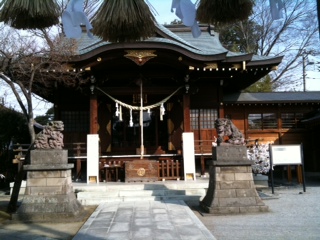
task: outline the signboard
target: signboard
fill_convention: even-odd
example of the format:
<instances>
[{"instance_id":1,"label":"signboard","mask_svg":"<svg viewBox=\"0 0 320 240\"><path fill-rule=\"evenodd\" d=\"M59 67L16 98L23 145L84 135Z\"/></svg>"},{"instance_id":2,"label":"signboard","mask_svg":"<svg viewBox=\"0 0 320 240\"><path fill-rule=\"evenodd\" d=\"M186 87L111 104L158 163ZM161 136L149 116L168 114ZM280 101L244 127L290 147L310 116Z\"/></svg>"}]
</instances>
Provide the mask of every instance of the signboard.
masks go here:
<instances>
[{"instance_id":1,"label":"signboard","mask_svg":"<svg viewBox=\"0 0 320 240\"><path fill-rule=\"evenodd\" d=\"M270 151L272 155L272 163L275 165L298 165L302 164L301 149L301 145L273 145L269 146L271 147Z\"/></svg>"},{"instance_id":2,"label":"signboard","mask_svg":"<svg viewBox=\"0 0 320 240\"><path fill-rule=\"evenodd\" d=\"M302 169L303 185L303 189L305 193L306 190L304 172L303 156L302 151L302 145L269 145L270 160L270 164L273 170L273 165L301 165ZM271 179L272 192L274 195L274 185L273 176L273 172L271 169L271 175L270 173Z\"/></svg>"}]
</instances>

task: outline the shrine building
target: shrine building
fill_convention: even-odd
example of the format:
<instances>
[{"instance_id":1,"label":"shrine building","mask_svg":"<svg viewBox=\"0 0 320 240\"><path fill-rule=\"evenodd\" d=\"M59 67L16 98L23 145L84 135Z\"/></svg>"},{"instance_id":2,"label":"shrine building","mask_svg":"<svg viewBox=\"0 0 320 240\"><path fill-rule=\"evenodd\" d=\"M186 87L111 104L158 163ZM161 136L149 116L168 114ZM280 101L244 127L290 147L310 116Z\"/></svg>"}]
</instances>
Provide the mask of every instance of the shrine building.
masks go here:
<instances>
[{"instance_id":1,"label":"shrine building","mask_svg":"<svg viewBox=\"0 0 320 240\"><path fill-rule=\"evenodd\" d=\"M224 48L219 40L219 34L201 25L202 35L194 39L189 28L179 25L157 25L154 36L146 40L133 42L117 43L106 42L96 37L90 38L83 32L82 38L77 40L77 50L70 62L71 71L82 71L84 76L90 79L86 87L79 88L65 86L59 83L45 98L54 104L55 119L63 121L65 128L63 133L66 146L73 144L70 153L74 156L77 143L86 143L88 134L99 134L99 156L101 164L117 161L120 166L135 159L156 160L160 162L181 161L183 153L183 133L194 133L194 158L198 174L204 175L206 171L206 160L212 159L212 144L216 136L214 121L218 118L229 118L243 134L249 145L255 141L277 144L303 144L305 167L305 172L320 172L320 150L315 139L320 133L320 122L316 112L320 110L320 92L289 92L247 93L242 91L276 69L282 61L282 57L261 56L232 52ZM86 167L86 161L82 158L73 158L77 161L75 174L79 175ZM170 180L170 174L159 171L159 179L166 177Z\"/></svg>"}]
</instances>

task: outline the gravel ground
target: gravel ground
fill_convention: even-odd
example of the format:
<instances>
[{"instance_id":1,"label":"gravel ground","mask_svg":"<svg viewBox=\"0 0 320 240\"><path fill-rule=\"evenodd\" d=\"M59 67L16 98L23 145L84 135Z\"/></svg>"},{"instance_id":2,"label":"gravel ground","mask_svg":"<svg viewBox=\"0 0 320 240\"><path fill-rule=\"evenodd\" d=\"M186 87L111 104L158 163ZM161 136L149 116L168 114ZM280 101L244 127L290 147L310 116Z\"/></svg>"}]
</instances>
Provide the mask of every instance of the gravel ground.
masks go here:
<instances>
[{"instance_id":1,"label":"gravel ground","mask_svg":"<svg viewBox=\"0 0 320 240\"><path fill-rule=\"evenodd\" d=\"M193 211L203 223L212 233L218 240L255 240L259 239L268 240L316 240L320 240L320 186L307 187L305 193L302 186L286 187L283 186L274 188L274 194L272 194L271 188L263 190L263 201L269 208L269 212L265 213L250 214L244 215L230 215L214 216L206 214L201 214L195 210Z\"/></svg>"}]
</instances>

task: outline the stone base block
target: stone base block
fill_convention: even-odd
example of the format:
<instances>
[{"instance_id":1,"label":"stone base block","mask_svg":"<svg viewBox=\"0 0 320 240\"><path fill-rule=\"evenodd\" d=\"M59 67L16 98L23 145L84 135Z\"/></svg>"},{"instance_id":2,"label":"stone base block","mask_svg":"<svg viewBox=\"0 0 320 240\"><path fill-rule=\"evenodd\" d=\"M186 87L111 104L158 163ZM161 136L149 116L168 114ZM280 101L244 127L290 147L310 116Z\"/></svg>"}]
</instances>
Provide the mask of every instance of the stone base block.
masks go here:
<instances>
[{"instance_id":1,"label":"stone base block","mask_svg":"<svg viewBox=\"0 0 320 240\"><path fill-rule=\"evenodd\" d=\"M27 222L57 222L82 221L84 215L86 215L81 204L77 199L72 187L71 172L71 167L67 162L67 151L63 150L35 150L31 151L31 164L23 166L27 172L26 191L21 205L16 213L12 215L13 220L17 220Z\"/></svg>"},{"instance_id":2,"label":"stone base block","mask_svg":"<svg viewBox=\"0 0 320 240\"><path fill-rule=\"evenodd\" d=\"M88 212L86 210L82 210L75 213L18 213L12 214L12 221L29 222L29 223L34 222L39 222L56 223L60 223L65 222L63 223L72 222L81 222L85 220L88 216Z\"/></svg>"},{"instance_id":3,"label":"stone base block","mask_svg":"<svg viewBox=\"0 0 320 240\"><path fill-rule=\"evenodd\" d=\"M238 207L223 207L219 206L213 207L209 207L205 205L200 204L201 210L202 210L207 213L215 215L243 214L253 213L264 212L268 212L269 210L268 206L248 206Z\"/></svg>"},{"instance_id":4,"label":"stone base block","mask_svg":"<svg viewBox=\"0 0 320 240\"><path fill-rule=\"evenodd\" d=\"M250 161L244 160L241 156L245 151L240 147L217 147L217 161L211 161L209 173L210 173L209 185L207 193L203 200L200 203L200 207L204 212L217 215L222 214L240 214L258 212L268 212L268 207L262 201L256 190L253 178L252 170Z\"/></svg>"}]
</instances>

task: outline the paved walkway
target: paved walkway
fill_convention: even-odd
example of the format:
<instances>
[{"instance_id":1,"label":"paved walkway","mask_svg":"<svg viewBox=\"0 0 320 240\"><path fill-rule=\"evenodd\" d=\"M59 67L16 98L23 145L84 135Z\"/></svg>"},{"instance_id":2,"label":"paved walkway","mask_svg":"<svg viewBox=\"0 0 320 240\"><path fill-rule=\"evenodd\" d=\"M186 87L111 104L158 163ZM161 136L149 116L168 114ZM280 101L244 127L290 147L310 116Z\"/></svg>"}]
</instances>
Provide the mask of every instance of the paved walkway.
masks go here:
<instances>
[{"instance_id":1,"label":"paved walkway","mask_svg":"<svg viewBox=\"0 0 320 240\"><path fill-rule=\"evenodd\" d=\"M204 240L215 239L208 229L203 224L183 201L175 200L177 201L152 201L130 202L106 203L100 204L96 210L82 227L73 239L76 240L107 239L113 239L124 240L128 239L169 240L177 240L181 239L190 240Z\"/></svg>"},{"instance_id":2,"label":"paved walkway","mask_svg":"<svg viewBox=\"0 0 320 240\"><path fill-rule=\"evenodd\" d=\"M76 240L82 239L89 240L93 239L100 240L107 239L111 240L140 239L146 240L161 239L185 239L190 240L194 239L241 240L255 240L259 239L270 240L320 240L320 234L320 181L319 175L316 184L307 184L306 193L301 186L277 186L273 195L270 188L262 190L266 196L263 200L270 210L269 212L243 215L235 215L217 216L202 214L195 208L191 210L183 201L169 201L165 202L155 201L133 202L120 202L106 203L99 205L85 223L58 223L54 224L46 223L24 224L0 223L0 240L47 240L51 239Z\"/></svg>"}]
</instances>

